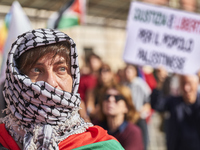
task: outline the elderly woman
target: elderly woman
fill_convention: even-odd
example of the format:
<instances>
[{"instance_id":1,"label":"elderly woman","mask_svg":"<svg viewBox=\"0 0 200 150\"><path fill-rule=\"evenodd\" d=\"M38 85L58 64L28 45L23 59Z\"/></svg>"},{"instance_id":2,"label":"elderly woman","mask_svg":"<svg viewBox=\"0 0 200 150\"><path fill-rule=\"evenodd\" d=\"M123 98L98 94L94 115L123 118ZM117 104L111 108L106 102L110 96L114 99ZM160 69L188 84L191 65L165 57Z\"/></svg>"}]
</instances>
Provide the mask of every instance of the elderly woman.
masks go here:
<instances>
[{"instance_id":1,"label":"elderly woman","mask_svg":"<svg viewBox=\"0 0 200 150\"><path fill-rule=\"evenodd\" d=\"M76 46L72 39L67 35L59 31L48 29L40 29L30 31L18 36L18 38L13 44L8 56L5 85L3 93L7 104L7 116L0 119L0 145L11 150L28 149L34 150L35 149L86 149L123 149L117 141L99 126L94 126L90 123L86 123L80 116L78 112L81 100L77 92L79 84L80 75L79 74L78 58L76 50Z\"/></svg>"},{"instance_id":2,"label":"elderly woman","mask_svg":"<svg viewBox=\"0 0 200 150\"><path fill-rule=\"evenodd\" d=\"M105 129L107 129L109 134L113 135L122 145L126 150L143 150L144 146L143 148L142 135L140 129L135 125L134 124L137 120L139 116L137 113L135 108L132 102L131 93L128 87L119 85L120 84L118 84L113 83L106 87L105 87L102 98L100 102L100 106L101 114L102 118L99 124L100 125Z\"/></svg>"}]
</instances>

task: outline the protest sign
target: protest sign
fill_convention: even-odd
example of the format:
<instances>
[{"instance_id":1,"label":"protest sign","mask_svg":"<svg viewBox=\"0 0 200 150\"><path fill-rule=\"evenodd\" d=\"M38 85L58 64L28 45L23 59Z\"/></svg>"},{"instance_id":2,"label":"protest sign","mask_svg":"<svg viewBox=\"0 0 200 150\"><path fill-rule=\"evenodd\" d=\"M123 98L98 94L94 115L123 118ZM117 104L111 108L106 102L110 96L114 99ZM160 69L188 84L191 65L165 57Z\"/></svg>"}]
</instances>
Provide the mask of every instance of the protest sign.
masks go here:
<instances>
[{"instance_id":1,"label":"protest sign","mask_svg":"<svg viewBox=\"0 0 200 150\"><path fill-rule=\"evenodd\" d=\"M200 68L200 15L170 8L161 6L152 5L144 3L138 2L132 2L130 7L127 26L127 36L125 48L123 58L125 62L134 64L142 66L146 65L150 65L155 68L160 66L164 66L169 72L173 72L181 74L195 74Z\"/></svg>"}]
</instances>

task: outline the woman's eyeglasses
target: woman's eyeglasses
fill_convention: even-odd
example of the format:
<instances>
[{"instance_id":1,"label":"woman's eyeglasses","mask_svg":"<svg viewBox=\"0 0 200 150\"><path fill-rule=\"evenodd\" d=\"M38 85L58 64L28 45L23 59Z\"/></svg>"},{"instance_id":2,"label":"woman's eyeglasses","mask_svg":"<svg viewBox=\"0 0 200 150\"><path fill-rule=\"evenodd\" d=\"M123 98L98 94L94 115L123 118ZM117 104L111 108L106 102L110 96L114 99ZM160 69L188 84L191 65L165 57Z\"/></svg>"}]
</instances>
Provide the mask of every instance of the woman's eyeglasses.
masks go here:
<instances>
[{"instance_id":1,"label":"woman's eyeglasses","mask_svg":"<svg viewBox=\"0 0 200 150\"><path fill-rule=\"evenodd\" d=\"M106 94L104 98L104 100L108 101L108 100L110 96L114 96L117 103L119 100L124 100L124 97L121 95L114 95Z\"/></svg>"},{"instance_id":2,"label":"woman's eyeglasses","mask_svg":"<svg viewBox=\"0 0 200 150\"><path fill-rule=\"evenodd\" d=\"M100 69L100 73L106 73L111 71L111 70L107 68L102 68L104 69Z\"/></svg>"}]
</instances>

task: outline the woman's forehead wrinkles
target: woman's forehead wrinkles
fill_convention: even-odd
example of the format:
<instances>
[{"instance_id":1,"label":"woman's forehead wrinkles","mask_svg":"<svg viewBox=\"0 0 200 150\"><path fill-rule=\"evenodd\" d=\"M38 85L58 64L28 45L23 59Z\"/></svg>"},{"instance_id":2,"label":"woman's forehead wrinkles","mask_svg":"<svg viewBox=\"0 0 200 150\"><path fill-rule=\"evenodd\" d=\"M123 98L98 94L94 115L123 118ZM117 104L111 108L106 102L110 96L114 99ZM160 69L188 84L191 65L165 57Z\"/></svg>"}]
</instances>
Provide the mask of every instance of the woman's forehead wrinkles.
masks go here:
<instances>
[{"instance_id":1,"label":"woman's forehead wrinkles","mask_svg":"<svg viewBox=\"0 0 200 150\"><path fill-rule=\"evenodd\" d=\"M35 64L36 65L42 65L46 62L49 61L49 65L53 65L66 64L68 65L67 62L66 58L62 57L64 56L58 56L60 55L55 56L55 57L54 59L54 55L48 55L44 56L38 60Z\"/></svg>"}]
</instances>

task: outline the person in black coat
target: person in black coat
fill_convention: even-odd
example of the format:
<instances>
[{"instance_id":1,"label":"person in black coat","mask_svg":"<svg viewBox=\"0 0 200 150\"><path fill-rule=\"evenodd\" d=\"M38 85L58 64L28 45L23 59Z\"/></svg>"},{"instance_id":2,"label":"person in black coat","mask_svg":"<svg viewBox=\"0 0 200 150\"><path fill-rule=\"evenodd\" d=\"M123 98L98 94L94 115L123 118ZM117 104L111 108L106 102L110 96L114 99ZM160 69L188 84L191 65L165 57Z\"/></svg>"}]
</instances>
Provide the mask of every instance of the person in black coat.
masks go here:
<instances>
[{"instance_id":1,"label":"person in black coat","mask_svg":"<svg viewBox=\"0 0 200 150\"><path fill-rule=\"evenodd\" d=\"M180 75L180 84L181 96L164 96L161 90L162 88L162 84L161 80L157 82L159 82L156 89L154 89L151 95L151 104L152 108L160 112L168 111L170 114L169 120L167 121L166 130L167 149L170 150L200 150L200 98L197 91L199 82L199 79L197 75Z\"/></svg>"}]
</instances>

